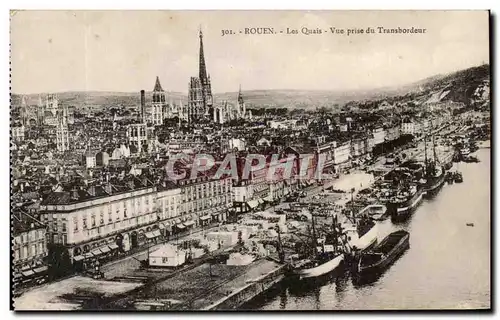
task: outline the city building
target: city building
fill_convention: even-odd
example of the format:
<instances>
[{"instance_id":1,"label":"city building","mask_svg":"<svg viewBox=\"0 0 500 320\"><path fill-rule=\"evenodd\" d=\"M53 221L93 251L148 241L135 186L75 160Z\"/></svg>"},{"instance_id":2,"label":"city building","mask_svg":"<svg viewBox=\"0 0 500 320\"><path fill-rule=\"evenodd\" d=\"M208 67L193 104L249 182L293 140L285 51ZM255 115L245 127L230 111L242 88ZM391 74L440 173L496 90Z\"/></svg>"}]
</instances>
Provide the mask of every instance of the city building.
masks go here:
<instances>
[{"instance_id":1,"label":"city building","mask_svg":"<svg viewBox=\"0 0 500 320\"><path fill-rule=\"evenodd\" d=\"M216 168L212 168L206 175L191 179L188 174L186 178L178 181L178 186L180 187L182 195L182 202L181 209L185 222L184 220L175 225L180 233L185 227L195 227L199 225L203 226L215 222L222 222L227 220L227 211L233 204L233 188L232 179L228 177L220 179L211 179L216 172Z\"/></svg>"},{"instance_id":2,"label":"city building","mask_svg":"<svg viewBox=\"0 0 500 320\"><path fill-rule=\"evenodd\" d=\"M86 151L84 156L86 169L87 168L95 168L97 165L97 160L96 156L98 152L93 150L89 150L87 151Z\"/></svg>"},{"instance_id":3,"label":"city building","mask_svg":"<svg viewBox=\"0 0 500 320\"><path fill-rule=\"evenodd\" d=\"M373 135L373 145L377 145L381 143L385 142L386 133L384 129L381 127L377 127L379 128L375 128L372 133Z\"/></svg>"},{"instance_id":4,"label":"city building","mask_svg":"<svg viewBox=\"0 0 500 320\"><path fill-rule=\"evenodd\" d=\"M11 125L11 134L12 140L16 142L20 142L24 141L25 137L25 126L20 123L13 123L15 124Z\"/></svg>"},{"instance_id":5,"label":"city building","mask_svg":"<svg viewBox=\"0 0 500 320\"><path fill-rule=\"evenodd\" d=\"M136 124L131 124L127 126L127 135L128 141L130 145L135 147L136 153L148 152L149 139L151 135L151 128L148 127L146 123L134 123ZM132 151L131 149L131 153L133 153Z\"/></svg>"},{"instance_id":6,"label":"city building","mask_svg":"<svg viewBox=\"0 0 500 320\"><path fill-rule=\"evenodd\" d=\"M228 140L228 146L230 150L233 150L242 151L246 149L246 142L244 138L232 138Z\"/></svg>"},{"instance_id":7,"label":"city building","mask_svg":"<svg viewBox=\"0 0 500 320\"><path fill-rule=\"evenodd\" d=\"M130 177L121 181L114 180L105 185L82 187L74 186L69 190L53 192L40 204L40 218L48 228L47 235L49 248L56 252L62 252L56 248L63 248L66 252L60 255L67 256L70 264L80 263L89 260L112 254L118 250L126 252L147 240L145 234L159 227L155 201L156 188L152 182L145 177Z\"/></svg>"},{"instance_id":8,"label":"city building","mask_svg":"<svg viewBox=\"0 0 500 320\"><path fill-rule=\"evenodd\" d=\"M160 83L159 77L157 77L156 80L152 95L152 100L150 116L150 122L154 125L163 125L164 113L166 106L167 108L165 93Z\"/></svg>"},{"instance_id":9,"label":"city building","mask_svg":"<svg viewBox=\"0 0 500 320\"><path fill-rule=\"evenodd\" d=\"M46 280L48 268L47 265L47 258L48 252L46 242L46 226L33 216L22 208L14 208L11 213L13 245L12 248L14 254L12 259L13 277L13 283L15 288L28 284L39 283Z\"/></svg>"},{"instance_id":10,"label":"city building","mask_svg":"<svg viewBox=\"0 0 500 320\"><path fill-rule=\"evenodd\" d=\"M62 152L64 152L70 149L69 138L68 124L61 118L60 118L57 126L56 133L56 139L57 151Z\"/></svg>"},{"instance_id":11,"label":"city building","mask_svg":"<svg viewBox=\"0 0 500 320\"><path fill-rule=\"evenodd\" d=\"M401 133L404 134L408 134L415 135L418 131L418 125L413 121L408 118L407 118L403 120L401 126Z\"/></svg>"},{"instance_id":12,"label":"city building","mask_svg":"<svg viewBox=\"0 0 500 320\"><path fill-rule=\"evenodd\" d=\"M99 167L103 167L108 166L110 157L108 153L104 151L102 151L97 153L95 158L96 160L96 166Z\"/></svg>"},{"instance_id":13,"label":"city building","mask_svg":"<svg viewBox=\"0 0 500 320\"><path fill-rule=\"evenodd\" d=\"M186 260L186 256L187 252L178 248L178 247L168 244L164 244L159 248L150 253L148 257L149 265L152 267L176 267L184 264Z\"/></svg>"},{"instance_id":14,"label":"city building","mask_svg":"<svg viewBox=\"0 0 500 320\"><path fill-rule=\"evenodd\" d=\"M333 158L335 165L338 165L343 164L349 161L350 160L351 152L351 145L350 141L345 141L347 142L340 143L336 143L333 150Z\"/></svg>"}]
</instances>

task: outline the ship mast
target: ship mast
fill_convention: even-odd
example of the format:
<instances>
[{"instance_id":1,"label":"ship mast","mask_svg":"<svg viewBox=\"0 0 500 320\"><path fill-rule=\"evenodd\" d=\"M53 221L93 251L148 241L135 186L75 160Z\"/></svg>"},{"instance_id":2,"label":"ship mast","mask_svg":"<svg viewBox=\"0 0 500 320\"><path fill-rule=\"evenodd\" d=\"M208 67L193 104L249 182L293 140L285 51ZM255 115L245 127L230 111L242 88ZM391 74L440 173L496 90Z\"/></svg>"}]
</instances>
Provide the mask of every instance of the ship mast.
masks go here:
<instances>
[{"instance_id":1,"label":"ship mast","mask_svg":"<svg viewBox=\"0 0 500 320\"><path fill-rule=\"evenodd\" d=\"M440 161L438 160L436 151L435 146L435 136L433 132L432 131L432 136L433 150L433 154L434 160L436 163ZM431 131L432 129L432 121L431 119Z\"/></svg>"},{"instance_id":2,"label":"ship mast","mask_svg":"<svg viewBox=\"0 0 500 320\"><path fill-rule=\"evenodd\" d=\"M277 225L276 228L277 228L278 238L278 253L280 262L283 263L284 261L284 253L282 244L281 239L281 234L279 225Z\"/></svg>"},{"instance_id":3,"label":"ship mast","mask_svg":"<svg viewBox=\"0 0 500 320\"><path fill-rule=\"evenodd\" d=\"M313 212L311 212L312 229L313 245L314 255L317 256L317 238L315 226L315 221Z\"/></svg>"},{"instance_id":4,"label":"ship mast","mask_svg":"<svg viewBox=\"0 0 500 320\"><path fill-rule=\"evenodd\" d=\"M424 175L427 177L429 174L429 167L427 151L427 134L428 133L424 132L424 161L425 165L424 166Z\"/></svg>"},{"instance_id":5,"label":"ship mast","mask_svg":"<svg viewBox=\"0 0 500 320\"><path fill-rule=\"evenodd\" d=\"M427 148L427 135L425 132L424 137L424 160L426 167L428 163Z\"/></svg>"},{"instance_id":6,"label":"ship mast","mask_svg":"<svg viewBox=\"0 0 500 320\"><path fill-rule=\"evenodd\" d=\"M337 252L338 240L338 236L336 228L337 228L337 217L338 216L334 215L332 217L333 234L334 250L334 254L338 253Z\"/></svg>"}]
</instances>

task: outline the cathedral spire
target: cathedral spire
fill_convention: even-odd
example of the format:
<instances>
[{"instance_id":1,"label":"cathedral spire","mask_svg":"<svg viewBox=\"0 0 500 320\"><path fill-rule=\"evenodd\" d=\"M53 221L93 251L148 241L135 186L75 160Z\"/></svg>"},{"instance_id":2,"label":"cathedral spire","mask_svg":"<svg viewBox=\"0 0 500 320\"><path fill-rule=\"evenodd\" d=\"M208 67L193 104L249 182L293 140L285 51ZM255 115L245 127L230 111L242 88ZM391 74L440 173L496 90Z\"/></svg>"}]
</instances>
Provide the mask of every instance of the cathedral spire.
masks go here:
<instances>
[{"instance_id":1,"label":"cathedral spire","mask_svg":"<svg viewBox=\"0 0 500 320\"><path fill-rule=\"evenodd\" d=\"M202 84L206 84L207 79L207 75L205 62L203 46L203 34L200 26L199 36L200 40L199 63L199 77Z\"/></svg>"},{"instance_id":2,"label":"cathedral spire","mask_svg":"<svg viewBox=\"0 0 500 320\"><path fill-rule=\"evenodd\" d=\"M160 83L159 77L157 75L155 85L153 91L163 91L163 90Z\"/></svg>"}]
</instances>

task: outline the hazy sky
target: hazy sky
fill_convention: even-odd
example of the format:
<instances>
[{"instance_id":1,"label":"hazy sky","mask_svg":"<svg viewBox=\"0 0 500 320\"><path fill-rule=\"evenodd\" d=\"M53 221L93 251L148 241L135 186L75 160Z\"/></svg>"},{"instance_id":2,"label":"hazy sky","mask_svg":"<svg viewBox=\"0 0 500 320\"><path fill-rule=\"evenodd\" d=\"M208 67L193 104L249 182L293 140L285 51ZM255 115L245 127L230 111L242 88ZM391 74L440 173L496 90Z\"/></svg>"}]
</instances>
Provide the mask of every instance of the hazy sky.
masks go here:
<instances>
[{"instance_id":1,"label":"hazy sky","mask_svg":"<svg viewBox=\"0 0 500 320\"><path fill-rule=\"evenodd\" d=\"M207 70L211 74L213 92L237 91L240 83L243 90L262 89L354 90L406 84L440 73L445 73L488 62L489 48L488 11L422 11L416 12L340 11L204 11L19 11L11 19L11 44L12 92L17 93L57 92L75 90L124 91L152 90L157 74L165 90L187 92L189 77L198 75L199 26L203 31ZM311 28L375 28L375 34L339 35L328 34L314 35L291 35L279 34L287 29ZM386 28L405 27L427 28L426 34L400 35L378 34L379 25ZM247 35L238 33L252 27L272 27L279 33L274 35ZM222 29L233 29L237 35L221 36Z\"/></svg>"}]
</instances>

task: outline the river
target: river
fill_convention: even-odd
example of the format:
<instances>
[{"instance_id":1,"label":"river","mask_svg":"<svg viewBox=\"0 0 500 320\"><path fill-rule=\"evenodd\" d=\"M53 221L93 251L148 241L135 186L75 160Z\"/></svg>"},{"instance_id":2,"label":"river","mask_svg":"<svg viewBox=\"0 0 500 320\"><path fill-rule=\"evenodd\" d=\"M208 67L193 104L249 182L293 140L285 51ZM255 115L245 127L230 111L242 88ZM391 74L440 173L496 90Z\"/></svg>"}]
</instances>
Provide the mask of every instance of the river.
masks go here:
<instances>
[{"instance_id":1,"label":"river","mask_svg":"<svg viewBox=\"0 0 500 320\"><path fill-rule=\"evenodd\" d=\"M404 229L410 232L410 247L376 282L366 285L354 285L347 271L319 285L297 290L284 285L250 303L244 308L266 310L360 310L403 309L449 309L490 308L490 279L491 275L490 264L490 149L481 149L475 153L482 162L454 164L454 169L458 168L463 174L464 182L460 184L445 185L436 198L424 201L409 220L403 224L395 225L388 220L379 225L379 240L396 229ZM466 226L467 223L474 223L473 227Z\"/></svg>"}]
</instances>

